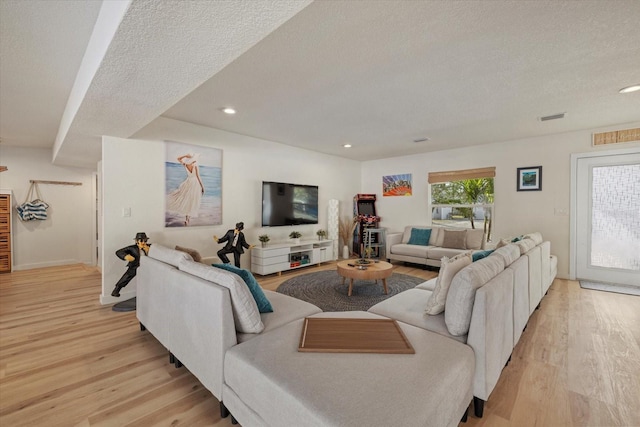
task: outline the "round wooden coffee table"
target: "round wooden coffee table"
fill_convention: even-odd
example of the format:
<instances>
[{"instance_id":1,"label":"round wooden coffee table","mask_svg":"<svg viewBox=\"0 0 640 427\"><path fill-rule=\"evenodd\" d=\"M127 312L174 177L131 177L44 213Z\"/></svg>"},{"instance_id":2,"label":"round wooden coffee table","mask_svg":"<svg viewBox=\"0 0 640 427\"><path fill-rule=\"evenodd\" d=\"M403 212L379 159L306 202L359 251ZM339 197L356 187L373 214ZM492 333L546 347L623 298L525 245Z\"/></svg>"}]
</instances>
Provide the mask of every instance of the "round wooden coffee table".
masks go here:
<instances>
[{"instance_id":1,"label":"round wooden coffee table","mask_svg":"<svg viewBox=\"0 0 640 427\"><path fill-rule=\"evenodd\" d=\"M356 258L337 262L337 271L339 275L343 277L343 285L346 278L350 278L350 282L348 290L348 296L352 296L353 282L355 280L373 280L377 282L381 278L383 285L385 295L388 293L386 278L390 277L392 273L392 266L390 263L382 261L374 262L372 261L368 264L358 264ZM366 269L358 269L361 265Z\"/></svg>"}]
</instances>

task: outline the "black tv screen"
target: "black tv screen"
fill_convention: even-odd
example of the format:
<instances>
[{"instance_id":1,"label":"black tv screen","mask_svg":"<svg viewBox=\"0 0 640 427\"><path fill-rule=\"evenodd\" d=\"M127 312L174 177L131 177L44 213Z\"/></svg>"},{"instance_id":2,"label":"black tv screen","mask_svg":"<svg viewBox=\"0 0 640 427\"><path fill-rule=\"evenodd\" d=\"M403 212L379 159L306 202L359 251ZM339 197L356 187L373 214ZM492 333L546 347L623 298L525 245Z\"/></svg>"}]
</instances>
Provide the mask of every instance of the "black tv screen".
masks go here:
<instances>
[{"instance_id":1,"label":"black tv screen","mask_svg":"<svg viewBox=\"0 0 640 427\"><path fill-rule=\"evenodd\" d=\"M262 226L279 226L313 224L318 224L318 186L272 182L263 182L262 187Z\"/></svg>"}]
</instances>

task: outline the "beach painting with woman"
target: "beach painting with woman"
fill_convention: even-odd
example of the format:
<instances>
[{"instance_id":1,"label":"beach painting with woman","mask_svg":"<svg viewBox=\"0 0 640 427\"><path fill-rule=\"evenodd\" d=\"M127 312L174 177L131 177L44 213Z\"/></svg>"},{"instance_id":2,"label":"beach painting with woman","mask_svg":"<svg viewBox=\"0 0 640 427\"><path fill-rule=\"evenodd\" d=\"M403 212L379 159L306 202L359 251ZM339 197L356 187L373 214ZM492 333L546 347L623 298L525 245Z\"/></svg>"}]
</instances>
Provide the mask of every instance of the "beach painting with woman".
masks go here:
<instances>
[{"instance_id":1,"label":"beach painting with woman","mask_svg":"<svg viewBox=\"0 0 640 427\"><path fill-rule=\"evenodd\" d=\"M165 182L165 204L165 227L183 227L217 225L222 224L222 183L222 150L203 146L199 146L170 141L166 141Z\"/></svg>"}]
</instances>

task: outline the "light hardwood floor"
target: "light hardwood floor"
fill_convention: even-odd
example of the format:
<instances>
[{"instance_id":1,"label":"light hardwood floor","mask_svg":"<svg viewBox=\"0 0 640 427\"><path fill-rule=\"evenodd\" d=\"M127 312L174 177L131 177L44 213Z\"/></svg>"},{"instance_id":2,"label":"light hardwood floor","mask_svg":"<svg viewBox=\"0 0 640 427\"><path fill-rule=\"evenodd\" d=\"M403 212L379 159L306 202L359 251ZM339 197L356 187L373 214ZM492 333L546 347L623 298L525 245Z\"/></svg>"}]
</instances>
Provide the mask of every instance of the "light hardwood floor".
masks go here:
<instances>
[{"instance_id":1,"label":"light hardwood floor","mask_svg":"<svg viewBox=\"0 0 640 427\"><path fill-rule=\"evenodd\" d=\"M146 331L141 333L134 312L118 313L99 304L101 275L93 268L76 265L0 274L0 426L231 426L230 418L220 419L217 400L184 368L177 369L169 364L167 351ZM539 309L534 314L496 388L485 406L484 418L478 419L470 413L466 426L640 426L640 297L579 289L576 281L556 280ZM310 267L278 276L258 277L263 287L272 290L289 277L321 269L335 269L335 262L318 267ZM435 276L433 272L395 264L395 272L427 278Z\"/></svg>"}]
</instances>

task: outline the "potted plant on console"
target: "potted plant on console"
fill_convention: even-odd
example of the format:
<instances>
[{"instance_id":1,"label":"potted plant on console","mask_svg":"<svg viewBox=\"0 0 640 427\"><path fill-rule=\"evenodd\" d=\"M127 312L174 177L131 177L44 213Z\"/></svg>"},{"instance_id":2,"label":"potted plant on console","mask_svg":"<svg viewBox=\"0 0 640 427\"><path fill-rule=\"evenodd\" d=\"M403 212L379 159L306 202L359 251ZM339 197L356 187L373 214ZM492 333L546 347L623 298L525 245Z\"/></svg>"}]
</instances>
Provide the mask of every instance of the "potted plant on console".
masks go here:
<instances>
[{"instance_id":1,"label":"potted plant on console","mask_svg":"<svg viewBox=\"0 0 640 427\"><path fill-rule=\"evenodd\" d=\"M293 244L299 244L300 242L301 233L297 231L292 231L289 235L289 237L292 241Z\"/></svg>"},{"instance_id":2,"label":"potted plant on console","mask_svg":"<svg viewBox=\"0 0 640 427\"><path fill-rule=\"evenodd\" d=\"M327 232L325 230L321 229L316 232L319 240L322 240L326 238L327 234Z\"/></svg>"},{"instance_id":3,"label":"potted plant on console","mask_svg":"<svg viewBox=\"0 0 640 427\"><path fill-rule=\"evenodd\" d=\"M271 239L270 238L268 235L264 234L259 236L258 239L261 243L262 247L266 247L267 246L267 242Z\"/></svg>"}]
</instances>

